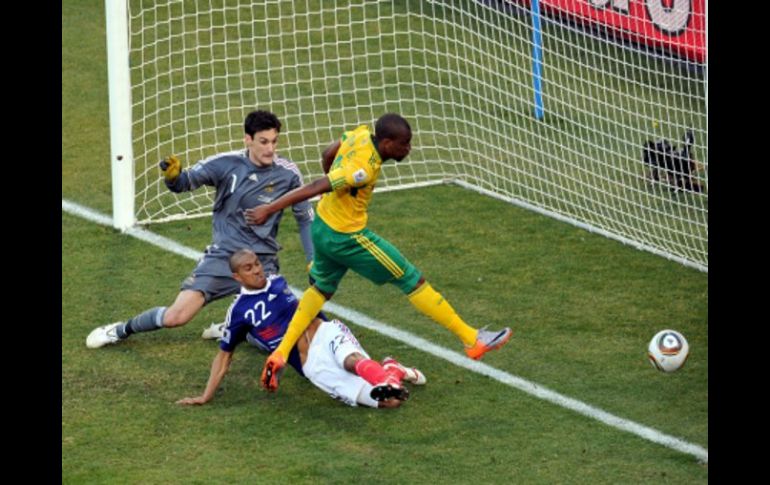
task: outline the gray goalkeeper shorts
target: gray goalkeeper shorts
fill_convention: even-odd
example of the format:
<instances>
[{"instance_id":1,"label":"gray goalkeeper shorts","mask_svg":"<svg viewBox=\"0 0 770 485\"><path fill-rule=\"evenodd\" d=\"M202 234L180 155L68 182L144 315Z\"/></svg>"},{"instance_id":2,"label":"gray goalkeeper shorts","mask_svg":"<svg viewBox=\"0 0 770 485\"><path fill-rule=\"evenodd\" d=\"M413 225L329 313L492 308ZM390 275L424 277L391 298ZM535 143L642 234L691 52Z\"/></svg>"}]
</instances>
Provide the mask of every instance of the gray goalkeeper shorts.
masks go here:
<instances>
[{"instance_id":1,"label":"gray goalkeeper shorts","mask_svg":"<svg viewBox=\"0 0 770 485\"><path fill-rule=\"evenodd\" d=\"M180 289L183 290L193 290L201 292L204 296L205 304L232 295L239 293L241 286L236 280L228 276L215 276L214 274L222 272L220 267L222 262L213 258L203 258L193 271L183 282ZM279 273L279 264L277 255L271 254L259 254L258 257L262 265L266 275Z\"/></svg>"}]
</instances>

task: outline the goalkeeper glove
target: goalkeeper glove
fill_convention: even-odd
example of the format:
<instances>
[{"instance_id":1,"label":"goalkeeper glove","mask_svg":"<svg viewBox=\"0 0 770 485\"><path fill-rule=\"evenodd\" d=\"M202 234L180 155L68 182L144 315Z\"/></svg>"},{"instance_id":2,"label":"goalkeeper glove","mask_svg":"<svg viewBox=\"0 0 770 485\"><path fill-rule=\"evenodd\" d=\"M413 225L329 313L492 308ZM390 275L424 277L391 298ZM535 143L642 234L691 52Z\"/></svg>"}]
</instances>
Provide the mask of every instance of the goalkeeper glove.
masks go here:
<instances>
[{"instance_id":1,"label":"goalkeeper glove","mask_svg":"<svg viewBox=\"0 0 770 485\"><path fill-rule=\"evenodd\" d=\"M174 155L170 155L159 163L160 168L167 182L173 182L179 175L181 171L181 163L179 159Z\"/></svg>"},{"instance_id":2,"label":"goalkeeper glove","mask_svg":"<svg viewBox=\"0 0 770 485\"><path fill-rule=\"evenodd\" d=\"M284 370L285 360L279 352L274 352L269 355L267 359L261 375L261 386L271 392L277 391L279 384L279 379Z\"/></svg>"}]
</instances>

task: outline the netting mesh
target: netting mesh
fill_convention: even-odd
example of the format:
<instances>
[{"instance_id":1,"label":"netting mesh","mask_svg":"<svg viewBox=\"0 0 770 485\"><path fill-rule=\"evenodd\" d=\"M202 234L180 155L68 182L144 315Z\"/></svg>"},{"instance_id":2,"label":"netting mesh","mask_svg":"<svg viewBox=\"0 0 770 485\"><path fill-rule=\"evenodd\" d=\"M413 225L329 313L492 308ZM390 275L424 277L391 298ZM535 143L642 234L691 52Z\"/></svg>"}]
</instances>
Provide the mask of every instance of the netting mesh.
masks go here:
<instances>
[{"instance_id":1,"label":"netting mesh","mask_svg":"<svg viewBox=\"0 0 770 485\"><path fill-rule=\"evenodd\" d=\"M400 112L413 125L413 151L403 164L385 163L378 189L392 189L452 181L547 213L704 270L708 269L707 130L705 59L695 59L657 41L581 17L581 9L559 10L553 5L579 2L541 0L543 119L536 119L533 91L533 33L529 2L475 1L336 1L153 0L129 2L131 89L136 181L137 221L143 223L207 215L212 207L210 190L178 195L167 192L156 165L167 154L179 154L188 166L213 154L243 148L243 118L254 108L274 111L283 123L279 152L297 163L307 180L321 175L320 152L346 129L373 122L386 111ZM692 0L688 25L704 25L702 1ZM669 152L660 142L644 161L646 141L670 141ZM668 20L681 23L681 2L675 2ZM671 158L681 161L672 168L664 163ZM682 139L690 131L692 144Z\"/></svg>"}]
</instances>

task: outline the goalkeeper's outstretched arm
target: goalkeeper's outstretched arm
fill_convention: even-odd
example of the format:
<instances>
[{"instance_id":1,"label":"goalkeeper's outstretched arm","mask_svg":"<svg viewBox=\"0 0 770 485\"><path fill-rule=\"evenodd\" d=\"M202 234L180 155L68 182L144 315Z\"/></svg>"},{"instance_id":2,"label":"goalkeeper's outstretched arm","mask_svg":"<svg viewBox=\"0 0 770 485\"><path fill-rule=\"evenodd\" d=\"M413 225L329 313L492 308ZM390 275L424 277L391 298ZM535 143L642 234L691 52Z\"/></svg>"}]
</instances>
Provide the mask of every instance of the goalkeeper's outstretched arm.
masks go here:
<instances>
[{"instance_id":1,"label":"goalkeeper's outstretched arm","mask_svg":"<svg viewBox=\"0 0 770 485\"><path fill-rule=\"evenodd\" d=\"M160 161L159 166L164 177L165 184L169 190L175 193L185 192L194 190L203 185L207 185L216 186L221 180L226 166L222 164L210 163L203 165L199 164L197 170L184 170L182 162L178 157L172 155Z\"/></svg>"}]
</instances>

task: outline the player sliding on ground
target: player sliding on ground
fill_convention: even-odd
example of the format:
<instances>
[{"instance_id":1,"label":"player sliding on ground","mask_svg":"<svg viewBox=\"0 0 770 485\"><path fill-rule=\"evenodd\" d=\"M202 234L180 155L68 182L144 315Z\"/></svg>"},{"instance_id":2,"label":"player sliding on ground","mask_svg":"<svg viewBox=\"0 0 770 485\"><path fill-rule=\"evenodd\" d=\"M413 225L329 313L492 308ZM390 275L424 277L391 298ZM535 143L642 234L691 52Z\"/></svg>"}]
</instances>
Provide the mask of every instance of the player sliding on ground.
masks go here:
<instances>
[{"instance_id":1,"label":"player sliding on ground","mask_svg":"<svg viewBox=\"0 0 770 485\"><path fill-rule=\"evenodd\" d=\"M371 407L392 408L400 406L408 397L408 390L401 384L402 379L417 385L425 384L426 378L419 370L405 367L389 356L381 364L371 359L348 328L338 320L329 321L315 317L288 354L288 361L298 372L332 397L352 406L363 405ZM220 342L220 350L213 360L209 380L202 395L181 399L176 403L189 405L204 404L211 400L229 368L235 347L246 340L267 354L274 350L282 340L290 319L299 304L282 276L274 275L266 276L258 258L249 248L235 252L229 260L234 279L242 285L241 291L227 312L225 329Z\"/></svg>"},{"instance_id":2,"label":"player sliding on ground","mask_svg":"<svg viewBox=\"0 0 770 485\"><path fill-rule=\"evenodd\" d=\"M268 358L261 379L262 385L271 391L278 388L278 372L285 364L289 351L328 299L332 297L347 270L351 269L377 284L392 283L405 293L412 304L420 311L453 332L463 342L468 357L479 360L487 351L499 348L510 339L512 332L510 328L494 331L473 328L461 319L449 303L426 282L420 271L401 254L393 245L367 228L367 210L383 162L392 159L400 162L410 153L412 133L409 123L398 114L385 114L377 120L374 135L365 124L343 134L341 139L333 143L323 152L322 163L325 176L291 191L272 202L243 211L248 224L263 224L273 213L298 202L324 193L317 207L317 215L312 225L312 236L315 251L310 273L313 284L304 293L282 343Z\"/></svg>"}]
</instances>

